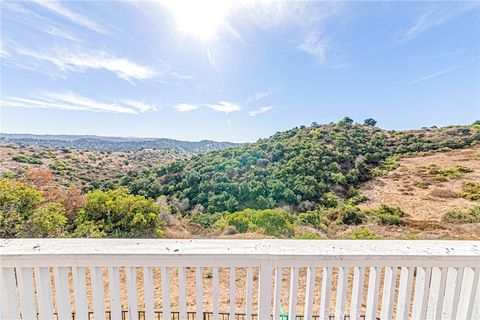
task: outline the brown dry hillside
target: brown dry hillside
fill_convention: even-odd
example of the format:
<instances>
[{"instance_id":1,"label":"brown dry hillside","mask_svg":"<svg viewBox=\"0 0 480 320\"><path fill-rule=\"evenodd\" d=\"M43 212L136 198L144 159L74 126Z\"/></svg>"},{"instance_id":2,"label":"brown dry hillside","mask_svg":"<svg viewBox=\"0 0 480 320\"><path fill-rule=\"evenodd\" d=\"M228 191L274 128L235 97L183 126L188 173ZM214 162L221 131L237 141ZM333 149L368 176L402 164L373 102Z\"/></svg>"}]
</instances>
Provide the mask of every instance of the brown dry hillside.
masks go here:
<instances>
[{"instance_id":1,"label":"brown dry hillside","mask_svg":"<svg viewBox=\"0 0 480 320\"><path fill-rule=\"evenodd\" d=\"M398 168L381 177L376 178L366 183L361 189L361 193L366 195L370 200L359 206L366 208L376 208L382 204L399 207L413 220L422 220L439 221L446 212L458 209L466 209L476 206L477 202L465 199L458 195L465 181L480 182L480 145L470 149L456 150L428 155L407 157L400 159ZM460 170L466 172L458 172L455 168Z\"/></svg>"},{"instance_id":2,"label":"brown dry hillside","mask_svg":"<svg viewBox=\"0 0 480 320\"><path fill-rule=\"evenodd\" d=\"M136 151L118 152L92 151L50 148L32 145L21 145L10 143L0 142L0 176L10 173L20 175L29 169L38 168L48 169L54 174L53 186L64 187L74 184L78 187L87 187L91 184L109 180L122 173L149 167L176 160L189 158L191 154L174 150L160 149L145 149Z\"/></svg>"}]
</instances>

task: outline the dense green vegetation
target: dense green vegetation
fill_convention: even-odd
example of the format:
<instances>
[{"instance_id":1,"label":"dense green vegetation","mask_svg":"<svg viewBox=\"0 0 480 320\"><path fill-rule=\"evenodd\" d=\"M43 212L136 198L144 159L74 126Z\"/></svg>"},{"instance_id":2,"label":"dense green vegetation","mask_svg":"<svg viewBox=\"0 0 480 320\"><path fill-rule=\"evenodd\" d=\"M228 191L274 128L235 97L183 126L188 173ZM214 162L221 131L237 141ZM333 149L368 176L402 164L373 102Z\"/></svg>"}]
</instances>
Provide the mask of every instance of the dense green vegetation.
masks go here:
<instances>
[{"instance_id":1,"label":"dense green vegetation","mask_svg":"<svg viewBox=\"0 0 480 320\"><path fill-rule=\"evenodd\" d=\"M346 118L336 124L320 125L315 123L308 127L295 128L252 143L196 156L162 165L146 165L124 173L120 171L103 181L92 181L88 188L80 189L76 186L52 184L59 177L73 175L72 165L82 153L63 152L69 157L55 157L42 167L6 174L0 180L0 237L164 237L166 220L182 218L185 224L225 235L251 232L281 238L318 239L322 238L377 239L378 235L366 227L399 229L407 226L409 220L400 209L384 205L374 209L361 209L358 204L368 199L357 190L361 183L398 167L400 156L416 153L425 153L468 147L480 141L480 125L462 126L402 132L388 131L377 128L375 119L367 119L361 126ZM478 207L470 210L450 212L443 217L444 222L459 223L480 223ZM468 167L432 168L434 177L445 179L457 178L471 171ZM480 200L478 182L466 182L460 196L470 200ZM135 161L135 154L123 159L118 161ZM98 159L98 170L105 170L104 163Z\"/></svg>"},{"instance_id":2,"label":"dense green vegetation","mask_svg":"<svg viewBox=\"0 0 480 320\"><path fill-rule=\"evenodd\" d=\"M163 235L163 222L160 217L160 208L150 199L130 194L124 189L120 189L106 192L98 190L90 192L83 196L77 188L70 188L64 191L52 190L34 184L40 180L30 180L26 182L10 179L0 179L0 237L4 238L13 237L64 237L68 236L91 237L158 237Z\"/></svg>"},{"instance_id":3,"label":"dense green vegetation","mask_svg":"<svg viewBox=\"0 0 480 320\"><path fill-rule=\"evenodd\" d=\"M329 201L327 197L332 194L344 200L359 196L356 191L359 184L396 167L397 157L404 154L467 147L480 140L479 126L460 126L418 131L395 132L376 128L374 119L367 119L364 125L354 124L351 119L345 118L338 123L321 126L315 123L308 127L301 127L277 133L268 139L263 139L254 143L197 156L191 159L141 171L130 172L122 178L117 183L126 187L133 193L153 198L163 195L168 196L173 209L183 213L194 210L212 213L227 211L233 212L249 208L259 210L283 207L292 212L301 212L310 210L316 204L322 204ZM385 223L394 223L393 219L389 217ZM463 172L463 167L455 171ZM450 175L448 171L440 173Z\"/></svg>"}]
</instances>

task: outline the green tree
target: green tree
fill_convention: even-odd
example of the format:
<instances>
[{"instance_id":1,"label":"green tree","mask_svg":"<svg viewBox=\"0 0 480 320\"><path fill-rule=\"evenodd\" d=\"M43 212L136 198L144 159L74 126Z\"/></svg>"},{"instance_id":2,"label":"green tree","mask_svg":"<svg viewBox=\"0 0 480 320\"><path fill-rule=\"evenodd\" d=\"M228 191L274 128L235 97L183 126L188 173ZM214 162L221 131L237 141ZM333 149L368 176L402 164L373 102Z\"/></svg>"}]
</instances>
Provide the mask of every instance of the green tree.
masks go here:
<instances>
[{"instance_id":1,"label":"green tree","mask_svg":"<svg viewBox=\"0 0 480 320\"><path fill-rule=\"evenodd\" d=\"M97 190L86 193L87 202L84 208L80 210L76 222L78 231L87 232L92 232L99 235L105 235L109 237L138 237L143 238L163 236L164 226L164 222L159 218L160 209L152 199L148 199L143 196L129 194L125 188L106 191ZM92 231L92 223L97 227Z\"/></svg>"}]
</instances>

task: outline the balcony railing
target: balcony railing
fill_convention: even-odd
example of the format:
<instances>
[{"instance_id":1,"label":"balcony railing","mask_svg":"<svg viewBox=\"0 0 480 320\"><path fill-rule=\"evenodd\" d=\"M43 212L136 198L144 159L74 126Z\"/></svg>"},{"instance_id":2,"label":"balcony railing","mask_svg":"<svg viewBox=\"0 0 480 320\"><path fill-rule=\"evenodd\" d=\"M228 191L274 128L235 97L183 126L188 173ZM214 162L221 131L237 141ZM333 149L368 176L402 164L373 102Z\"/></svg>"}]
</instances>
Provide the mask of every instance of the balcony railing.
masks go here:
<instances>
[{"instance_id":1,"label":"balcony railing","mask_svg":"<svg viewBox=\"0 0 480 320\"><path fill-rule=\"evenodd\" d=\"M121 239L13 239L0 241L0 319L78 319L128 319L197 320L304 319L480 319L480 241L387 241L269 240L167 240Z\"/></svg>"}]
</instances>

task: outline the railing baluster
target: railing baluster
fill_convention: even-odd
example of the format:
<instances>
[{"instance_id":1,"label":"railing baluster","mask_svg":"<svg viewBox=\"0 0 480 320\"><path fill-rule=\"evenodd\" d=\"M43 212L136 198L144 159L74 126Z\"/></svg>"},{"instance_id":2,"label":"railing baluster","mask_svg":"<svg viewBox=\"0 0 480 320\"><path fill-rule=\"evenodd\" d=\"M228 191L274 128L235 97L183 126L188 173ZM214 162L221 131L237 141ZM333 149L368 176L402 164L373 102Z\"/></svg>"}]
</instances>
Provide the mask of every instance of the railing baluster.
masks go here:
<instances>
[{"instance_id":1,"label":"railing baluster","mask_svg":"<svg viewBox=\"0 0 480 320\"><path fill-rule=\"evenodd\" d=\"M323 268L322 277L321 296L320 311L320 320L329 320L330 304L331 285L332 277L332 268L330 267L325 267Z\"/></svg>"},{"instance_id":2,"label":"railing baluster","mask_svg":"<svg viewBox=\"0 0 480 320\"><path fill-rule=\"evenodd\" d=\"M185 267L179 267L178 270L178 275L179 297L179 315L180 319L178 320L187 320L187 311L186 290L186 284Z\"/></svg>"},{"instance_id":3,"label":"railing baluster","mask_svg":"<svg viewBox=\"0 0 480 320\"><path fill-rule=\"evenodd\" d=\"M386 267L385 270L384 282L382 298L381 315L381 319L386 319L390 320L392 318L394 301L395 290L396 276L396 268L392 267Z\"/></svg>"},{"instance_id":4,"label":"railing baluster","mask_svg":"<svg viewBox=\"0 0 480 320\"><path fill-rule=\"evenodd\" d=\"M138 307L137 286L136 271L136 267L125 267L126 277L127 293L128 315L128 320L138 320Z\"/></svg>"},{"instance_id":5,"label":"railing baluster","mask_svg":"<svg viewBox=\"0 0 480 320\"><path fill-rule=\"evenodd\" d=\"M202 282L203 272L202 267L196 267L195 273L196 277L195 285L196 287L196 319L199 320L203 320L203 280Z\"/></svg>"},{"instance_id":6,"label":"railing baluster","mask_svg":"<svg viewBox=\"0 0 480 320\"><path fill-rule=\"evenodd\" d=\"M271 305L272 273L273 268L270 261L262 261L259 272L259 283L258 306L258 320L269 319L271 315Z\"/></svg>"},{"instance_id":7,"label":"railing baluster","mask_svg":"<svg viewBox=\"0 0 480 320\"><path fill-rule=\"evenodd\" d=\"M380 272L380 268L376 267L370 267L369 272L369 278L367 296L366 311L365 320L373 320L377 319L378 306L379 292Z\"/></svg>"},{"instance_id":8,"label":"railing baluster","mask_svg":"<svg viewBox=\"0 0 480 320\"><path fill-rule=\"evenodd\" d=\"M50 272L49 268L45 267L36 267L35 270L35 274L37 293L39 312L39 318L43 320L53 320L54 315L53 312L52 294L51 283Z\"/></svg>"},{"instance_id":9,"label":"railing baluster","mask_svg":"<svg viewBox=\"0 0 480 320\"><path fill-rule=\"evenodd\" d=\"M161 282L162 290L161 288L162 300L162 320L170 320L171 318L171 311L170 290L170 286L169 267L161 267Z\"/></svg>"},{"instance_id":10,"label":"railing baluster","mask_svg":"<svg viewBox=\"0 0 480 320\"><path fill-rule=\"evenodd\" d=\"M441 275L440 273L439 289L438 289L436 305L435 310L435 319L439 320L444 318L442 314L443 312L444 303L445 291L447 276L448 268L442 268L440 269Z\"/></svg>"},{"instance_id":11,"label":"railing baluster","mask_svg":"<svg viewBox=\"0 0 480 320\"><path fill-rule=\"evenodd\" d=\"M414 293L414 298L412 314L412 319L422 320L425 319L427 310L430 287L431 276L432 268L422 267L417 267L417 269Z\"/></svg>"},{"instance_id":12,"label":"railing baluster","mask_svg":"<svg viewBox=\"0 0 480 320\"><path fill-rule=\"evenodd\" d=\"M307 267L306 284L305 294L304 319L307 320L312 320L313 316L313 302L314 298L315 278L315 267Z\"/></svg>"},{"instance_id":13,"label":"railing baluster","mask_svg":"<svg viewBox=\"0 0 480 320\"><path fill-rule=\"evenodd\" d=\"M252 301L253 297L252 293L253 289L253 268L251 267L247 267L246 276L247 277L246 282L246 320L252 320ZM218 319L213 319L216 320Z\"/></svg>"},{"instance_id":14,"label":"railing baluster","mask_svg":"<svg viewBox=\"0 0 480 320\"><path fill-rule=\"evenodd\" d=\"M451 319L457 319L458 306L461 293L462 285L463 282L464 268L455 268L456 272L455 284L455 288L452 301L452 306L451 313L449 317Z\"/></svg>"},{"instance_id":15,"label":"railing baluster","mask_svg":"<svg viewBox=\"0 0 480 320\"><path fill-rule=\"evenodd\" d=\"M398 292L398 299L396 313L396 319L398 320L409 319L409 313L411 301L411 294L413 282L414 269L410 267L402 267L401 270L399 287Z\"/></svg>"},{"instance_id":16,"label":"railing baluster","mask_svg":"<svg viewBox=\"0 0 480 320\"><path fill-rule=\"evenodd\" d=\"M14 268L0 268L0 303L3 315L1 313L2 319L19 319L20 313L17 300L16 293L15 272Z\"/></svg>"},{"instance_id":17,"label":"railing baluster","mask_svg":"<svg viewBox=\"0 0 480 320\"><path fill-rule=\"evenodd\" d=\"M108 271L109 279L109 288L110 304L111 320L117 319L121 319L121 301L120 282L120 278L119 267L109 267Z\"/></svg>"},{"instance_id":18,"label":"railing baluster","mask_svg":"<svg viewBox=\"0 0 480 320\"><path fill-rule=\"evenodd\" d=\"M85 267L72 267L73 287L74 291L75 313L76 319L87 319L88 317L87 295L86 280Z\"/></svg>"},{"instance_id":19,"label":"railing baluster","mask_svg":"<svg viewBox=\"0 0 480 320\"><path fill-rule=\"evenodd\" d=\"M235 267L230 267L230 279L229 283L230 287L230 295L229 299L230 301L230 305L229 314L230 312L229 319L231 320L235 320L235 292L236 288L235 277Z\"/></svg>"},{"instance_id":20,"label":"railing baluster","mask_svg":"<svg viewBox=\"0 0 480 320\"><path fill-rule=\"evenodd\" d=\"M20 308L23 319L36 319L37 313L36 309L34 293L35 293L33 282L33 277L32 268L16 268L19 296Z\"/></svg>"},{"instance_id":21,"label":"railing baluster","mask_svg":"<svg viewBox=\"0 0 480 320\"><path fill-rule=\"evenodd\" d=\"M105 320L105 299L104 294L103 271L103 267L92 267L90 269L92 289L93 311L95 320Z\"/></svg>"},{"instance_id":22,"label":"railing baluster","mask_svg":"<svg viewBox=\"0 0 480 320\"><path fill-rule=\"evenodd\" d=\"M298 289L298 280L299 268L295 267L292 267L291 270L290 280L289 307L289 314L288 318L291 319L296 319L296 309L297 305Z\"/></svg>"},{"instance_id":23,"label":"railing baluster","mask_svg":"<svg viewBox=\"0 0 480 320\"><path fill-rule=\"evenodd\" d=\"M154 300L153 285L153 281L152 268L150 267L143 267L143 282L144 292L145 314L145 320L154 320L155 316L154 309Z\"/></svg>"},{"instance_id":24,"label":"railing baluster","mask_svg":"<svg viewBox=\"0 0 480 320\"><path fill-rule=\"evenodd\" d=\"M344 319L345 315L346 315L345 308L347 292L348 284L349 268L345 267L338 267L338 276L337 291L336 298L335 319Z\"/></svg>"},{"instance_id":25,"label":"railing baluster","mask_svg":"<svg viewBox=\"0 0 480 320\"><path fill-rule=\"evenodd\" d=\"M476 299L480 299L480 297L477 297L477 293L479 284L480 272L480 268L476 267L478 268L473 268L474 274L473 281L469 297L469 301L467 310L466 319L473 319L473 313L474 305L475 301L479 301ZM474 315L477 316L479 315Z\"/></svg>"},{"instance_id":26,"label":"railing baluster","mask_svg":"<svg viewBox=\"0 0 480 320\"><path fill-rule=\"evenodd\" d=\"M352 291L350 311L350 319L355 320L360 319L361 313L361 308L363 296L364 282L364 267L354 267L354 274Z\"/></svg>"},{"instance_id":27,"label":"railing baluster","mask_svg":"<svg viewBox=\"0 0 480 320\"><path fill-rule=\"evenodd\" d=\"M282 285L282 278L283 268L281 267L276 267L274 270L274 296L273 315L273 319L275 320L279 320L280 318L281 299Z\"/></svg>"},{"instance_id":28,"label":"railing baluster","mask_svg":"<svg viewBox=\"0 0 480 320\"><path fill-rule=\"evenodd\" d=\"M68 280L68 272L67 268L63 267L54 268L54 280L56 295L56 301L58 317L61 319L70 319L72 312L70 301L70 292Z\"/></svg>"}]
</instances>

